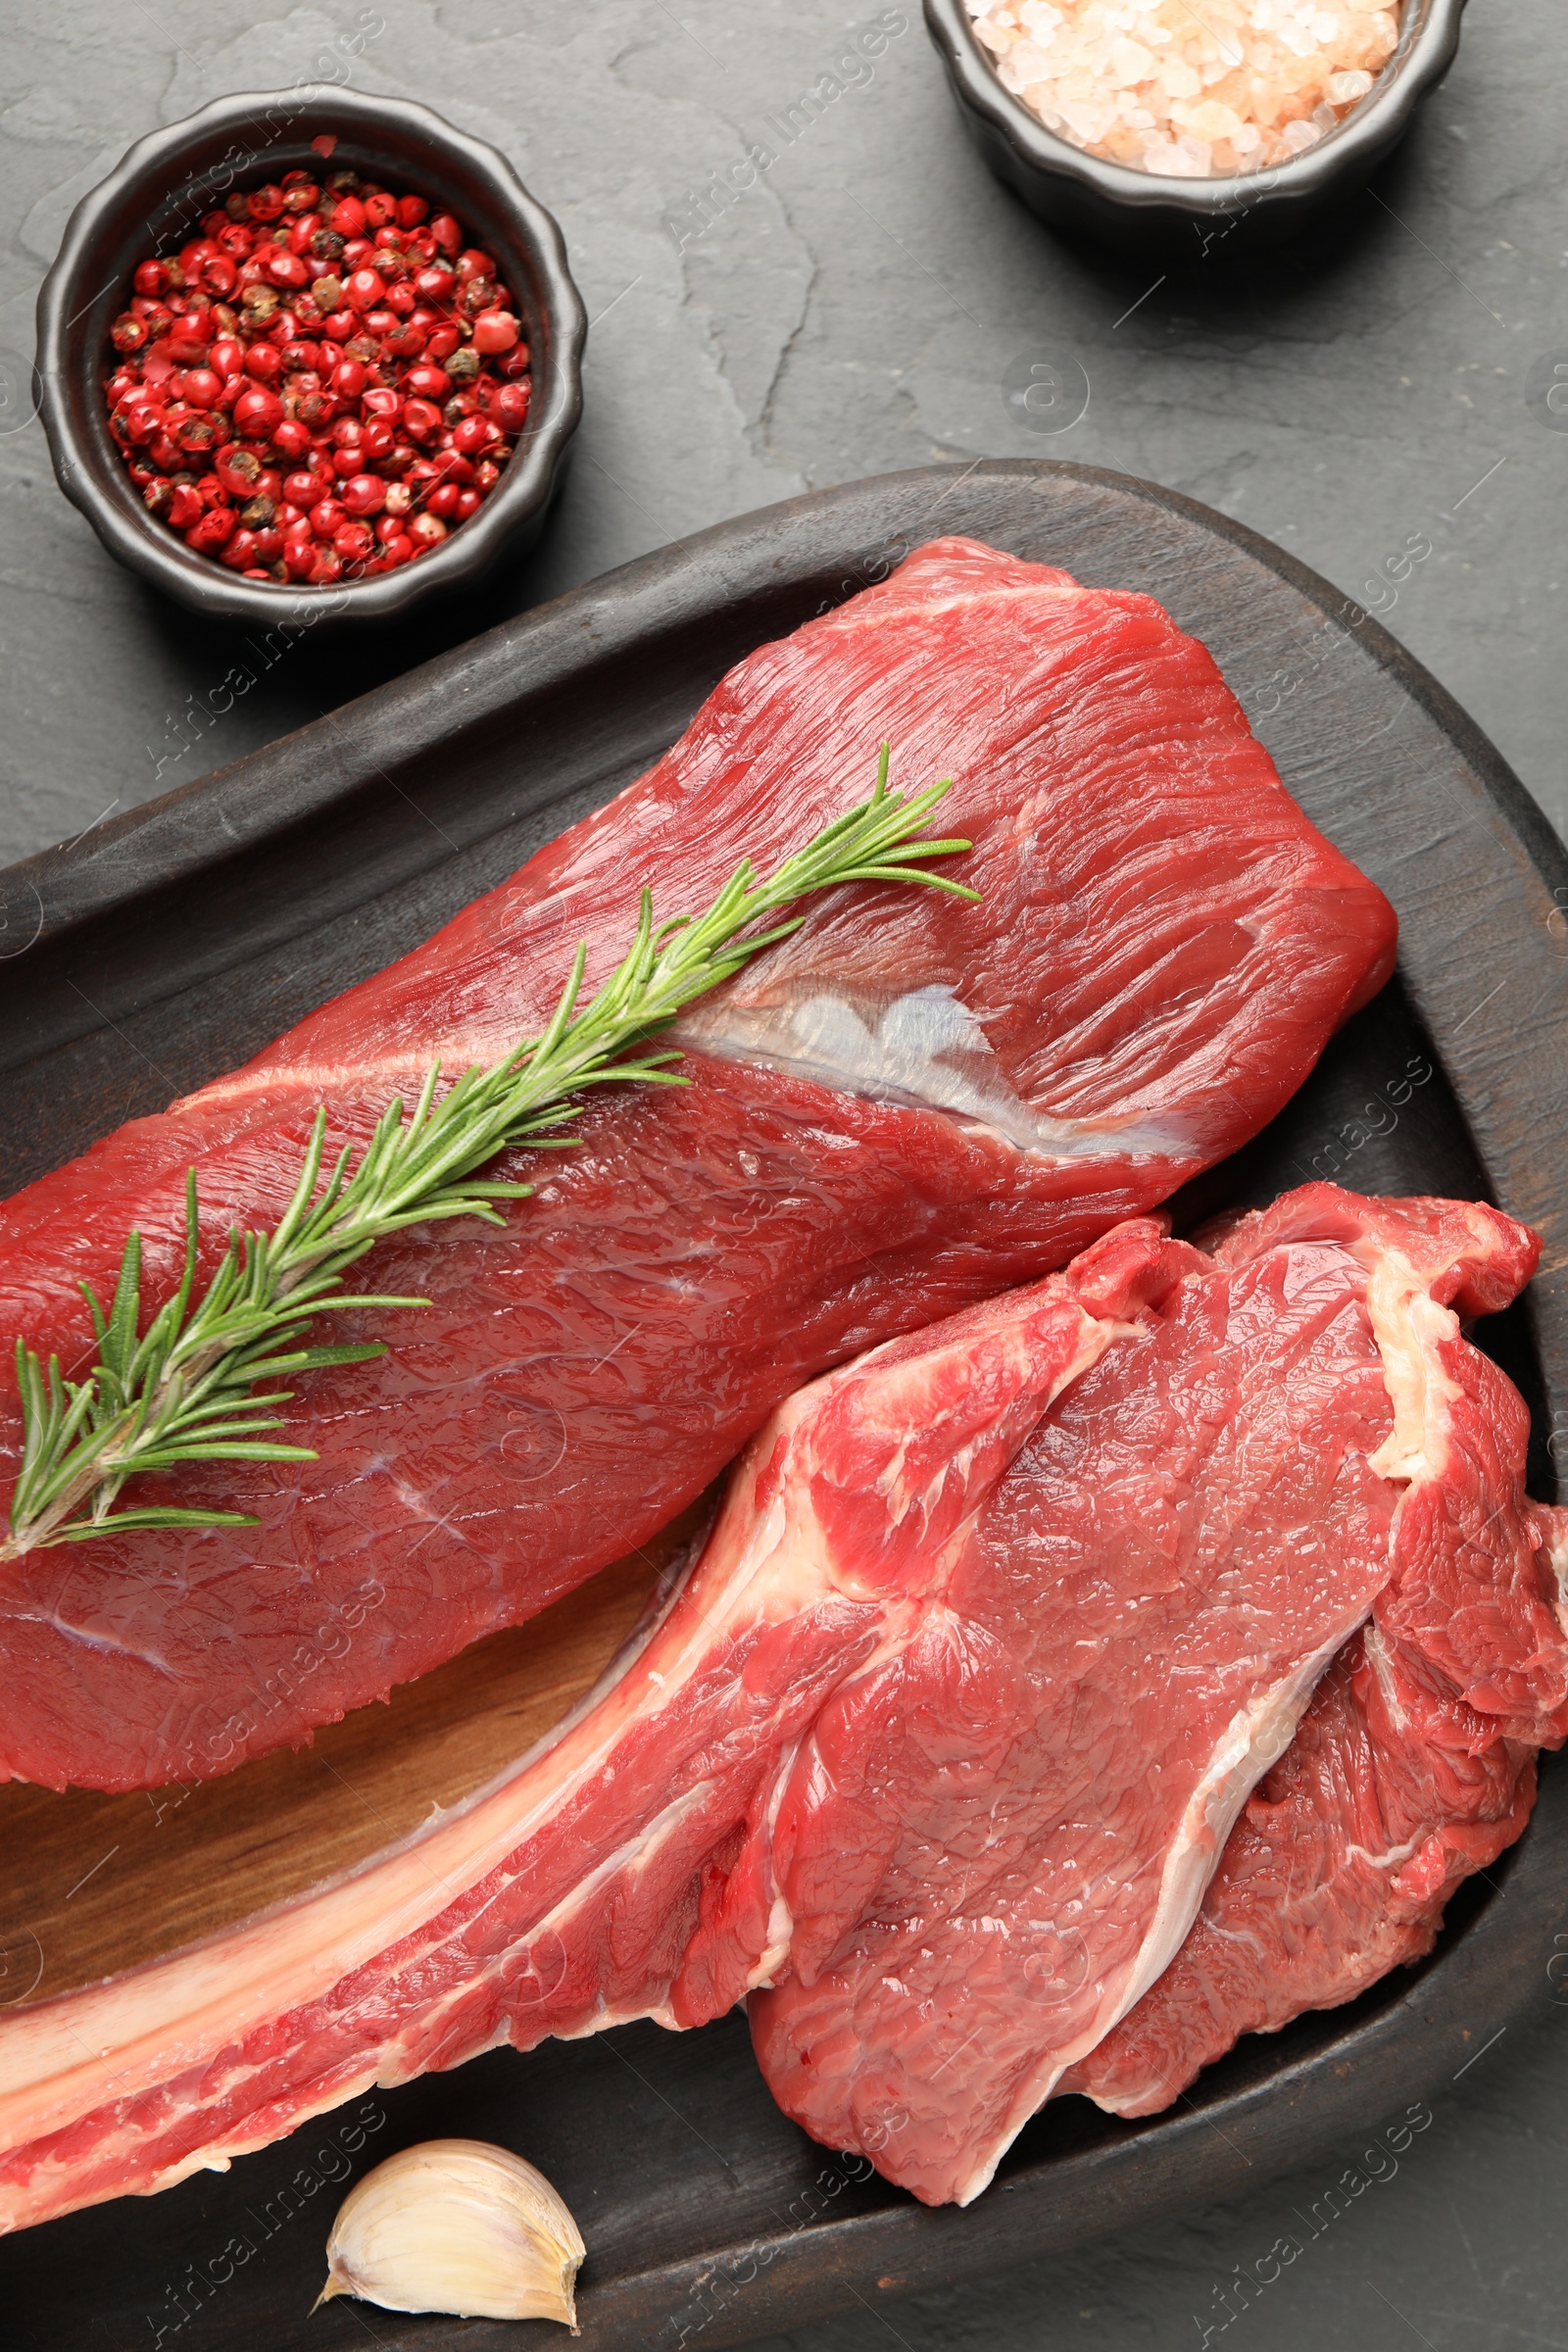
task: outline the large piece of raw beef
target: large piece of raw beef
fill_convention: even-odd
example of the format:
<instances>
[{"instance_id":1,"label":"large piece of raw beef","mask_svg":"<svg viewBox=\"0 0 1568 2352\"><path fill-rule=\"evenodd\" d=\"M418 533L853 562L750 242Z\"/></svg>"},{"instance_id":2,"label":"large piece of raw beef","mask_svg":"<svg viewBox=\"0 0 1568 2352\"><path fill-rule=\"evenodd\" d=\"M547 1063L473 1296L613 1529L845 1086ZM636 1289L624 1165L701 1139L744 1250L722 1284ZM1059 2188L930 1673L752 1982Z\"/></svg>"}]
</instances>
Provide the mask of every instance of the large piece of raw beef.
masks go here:
<instances>
[{"instance_id":1,"label":"large piece of raw beef","mask_svg":"<svg viewBox=\"0 0 1568 2352\"><path fill-rule=\"evenodd\" d=\"M908 889L853 887L815 907L804 931L687 1020L691 1089L601 1094L583 1119L584 1149L550 1158L539 1197L513 1208L505 1231L446 1225L387 1242L355 1277L368 1289L431 1296L431 1308L374 1318L387 1359L303 1381L284 1435L318 1448L318 1462L181 1471L181 1496L259 1514L258 1529L97 1540L0 1565L0 1775L116 1789L208 1777L291 1740L539 1609L671 1519L801 1382L871 1345L1046 1271L1251 1136L1298 1086L1331 1033L1392 968L1394 920L1385 899L1301 817L1209 658L1148 597L1100 591L964 540L921 549L887 582L739 663L656 768L397 966L317 1013L243 1070L119 1133L9 1202L0 1221L0 1433L15 1459L14 1339L76 1365L91 1338L77 1282L109 1295L129 1225L145 1236L149 1312L177 1271L187 1166L197 1166L211 1256L229 1222L272 1223L295 1183L312 1115L325 1102L334 1142L364 1136L393 1092L413 1093L429 1064L492 1060L546 1019L581 938L592 984L621 956L645 880L663 914L704 906L745 853L765 871L868 790L884 737L902 788L956 776L940 824L971 837L979 908Z\"/></svg>"},{"instance_id":2,"label":"large piece of raw beef","mask_svg":"<svg viewBox=\"0 0 1568 2352\"><path fill-rule=\"evenodd\" d=\"M1423 1945L1446 1888L1523 1826L1534 1747L1568 1730L1568 1664L1547 1543L1566 1524L1523 1495L1524 1410L1500 1374L1460 1336L1457 1318L1506 1304L1535 1264L1535 1237L1493 1209L1438 1200L1373 1201L1315 1185L1240 1225L1211 1256L1134 1219L1053 1277L876 1350L790 1398L745 1454L703 1554L615 1682L502 1783L370 1867L260 1922L122 1979L0 2020L0 2214L17 2225L124 2190L148 2190L270 2139L339 2100L511 2040L520 2046L643 2016L692 2027L751 1994L757 2049L774 2095L812 2132L933 2201L973 2197L1039 2102L1068 2086L1155 2105L1239 2031L1349 1990ZM1211 1947L1242 1915L1262 1939L1255 1966L1223 1974ZM1311 1965L1290 1973L1310 1883L1326 1890L1311 1912ZM1272 1764L1273 1845L1248 1795Z\"/></svg>"}]
</instances>

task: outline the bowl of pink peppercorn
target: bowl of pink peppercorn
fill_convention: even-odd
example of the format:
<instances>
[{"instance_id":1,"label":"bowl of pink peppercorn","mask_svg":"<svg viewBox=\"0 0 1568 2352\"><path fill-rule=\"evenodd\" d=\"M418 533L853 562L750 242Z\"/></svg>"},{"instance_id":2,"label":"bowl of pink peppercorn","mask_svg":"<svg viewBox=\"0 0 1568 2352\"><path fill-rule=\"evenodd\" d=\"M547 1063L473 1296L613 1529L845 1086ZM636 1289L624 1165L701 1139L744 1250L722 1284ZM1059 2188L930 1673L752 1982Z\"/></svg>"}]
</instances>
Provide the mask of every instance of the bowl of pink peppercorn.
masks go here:
<instances>
[{"instance_id":1,"label":"bowl of pink peppercorn","mask_svg":"<svg viewBox=\"0 0 1568 2352\"><path fill-rule=\"evenodd\" d=\"M416 104L327 90L231 96L141 140L76 209L38 300L40 407L59 482L113 555L194 611L251 622L386 619L440 589L467 584L538 536L580 408L584 315L557 225L499 154Z\"/></svg>"}]
</instances>

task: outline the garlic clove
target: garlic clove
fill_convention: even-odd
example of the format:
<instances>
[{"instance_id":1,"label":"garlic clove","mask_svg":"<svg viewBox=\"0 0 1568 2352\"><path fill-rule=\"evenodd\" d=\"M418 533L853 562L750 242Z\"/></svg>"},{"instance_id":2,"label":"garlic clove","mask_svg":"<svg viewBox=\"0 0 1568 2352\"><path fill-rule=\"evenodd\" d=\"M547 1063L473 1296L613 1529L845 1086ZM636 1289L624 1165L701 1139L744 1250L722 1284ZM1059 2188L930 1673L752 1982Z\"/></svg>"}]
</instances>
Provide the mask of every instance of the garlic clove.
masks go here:
<instances>
[{"instance_id":1,"label":"garlic clove","mask_svg":"<svg viewBox=\"0 0 1568 2352\"><path fill-rule=\"evenodd\" d=\"M340 2208L327 2242L328 2278L318 2303L344 2293L398 2311L508 2319L544 2318L564 2324L577 2333L572 2287L586 2249L572 2215L551 2183L528 2162L496 2145L467 2139L440 2139L416 2145L387 2158L355 2185Z\"/></svg>"}]
</instances>

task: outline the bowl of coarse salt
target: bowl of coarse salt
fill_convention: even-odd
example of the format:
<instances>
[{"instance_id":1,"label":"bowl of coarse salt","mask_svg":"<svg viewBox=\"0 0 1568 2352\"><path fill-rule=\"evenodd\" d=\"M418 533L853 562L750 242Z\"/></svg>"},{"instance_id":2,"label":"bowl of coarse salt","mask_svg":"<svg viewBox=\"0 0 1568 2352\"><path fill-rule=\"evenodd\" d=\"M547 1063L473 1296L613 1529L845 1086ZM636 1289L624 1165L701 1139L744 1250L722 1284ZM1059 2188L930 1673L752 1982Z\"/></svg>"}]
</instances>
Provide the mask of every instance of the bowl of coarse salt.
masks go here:
<instances>
[{"instance_id":1,"label":"bowl of coarse salt","mask_svg":"<svg viewBox=\"0 0 1568 2352\"><path fill-rule=\"evenodd\" d=\"M1405 131L1419 104L1448 69L1457 49L1464 0L923 0L927 27L945 63L965 126L993 170L1043 220L1090 232L1116 246L1199 259L1215 247L1278 242L1355 193Z\"/></svg>"}]
</instances>

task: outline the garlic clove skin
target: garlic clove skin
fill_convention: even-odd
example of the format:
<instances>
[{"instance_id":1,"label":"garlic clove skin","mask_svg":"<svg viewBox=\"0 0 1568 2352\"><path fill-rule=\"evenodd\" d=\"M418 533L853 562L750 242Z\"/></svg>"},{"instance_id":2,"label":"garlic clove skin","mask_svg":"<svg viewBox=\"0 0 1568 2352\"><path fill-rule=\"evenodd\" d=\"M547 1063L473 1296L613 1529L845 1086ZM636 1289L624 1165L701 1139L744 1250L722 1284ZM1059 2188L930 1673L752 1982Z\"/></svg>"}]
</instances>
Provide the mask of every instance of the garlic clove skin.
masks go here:
<instances>
[{"instance_id":1,"label":"garlic clove skin","mask_svg":"<svg viewBox=\"0 0 1568 2352\"><path fill-rule=\"evenodd\" d=\"M474 2140L443 2139L414 2145L386 2159L354 2186L339 2211L327 2242L328 2278L318 2303L345 2293L394 2311L509 2319L544 2318L576 2329L573 2288L586 2248L573 2217L552 2184L530 2163L500 2147Z\"/></svg>"}]
</instances>

